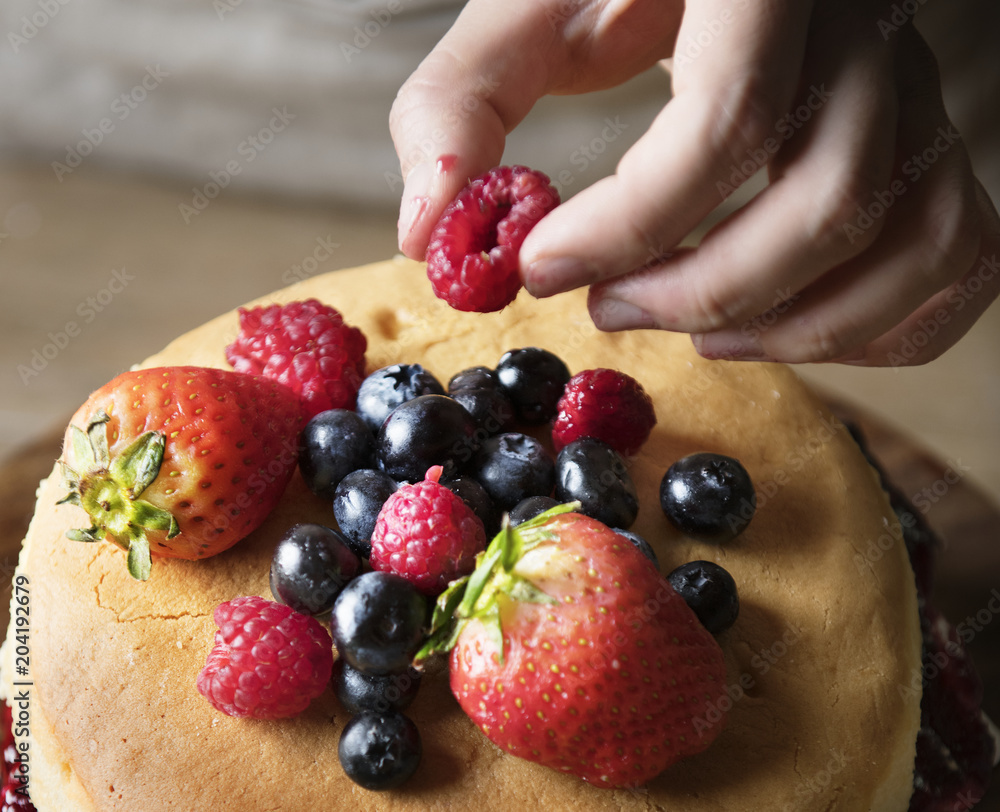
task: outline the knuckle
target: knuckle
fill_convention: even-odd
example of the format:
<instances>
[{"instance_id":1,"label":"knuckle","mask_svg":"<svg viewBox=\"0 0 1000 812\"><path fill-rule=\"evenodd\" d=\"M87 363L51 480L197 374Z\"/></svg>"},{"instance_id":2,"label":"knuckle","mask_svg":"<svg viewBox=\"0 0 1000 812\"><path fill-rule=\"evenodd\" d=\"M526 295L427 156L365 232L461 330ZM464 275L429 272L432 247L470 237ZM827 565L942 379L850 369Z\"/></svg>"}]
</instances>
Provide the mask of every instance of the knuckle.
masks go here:
<instances>
[{"instance_id":1,"label":"knuckle","mask_svg":"<svg viewBox=\"0 0 1000 812\"><path fill-rule=\"evenodd\" d=\"M716 154L726 155L733 159L745 159L747 152L757 150L773 132L780 115L772 95L766 92L765 87L758 77L748 76L744 81L727 87L716 103L717 108L707 140L709 148Z\"/></svg>"},{"instance_id":2,"label":"knuckle","mask_svg":"<svg viewBox=\"0 0 1000 812\"><path fill-rule=\"evenodd\" d=\"M806 219L806 232L811 242L821 250L829 250L842 257L854 255L871 246L881 232L885 222L887 207L872 198L879 187L872 176L859 167L842 170L839 176L832 179L818 190Z\"/></svg>"},{"instance_id":3,"label":"knuckle","mask_svg":"<svg viewBox=\"0 0 1000 812\"><path fill-rule=\"evenodd\" d=\"M774 357L787 363L815 363L831 361L844 356L855 346L856 342L851 339L851 330L846 326L839 326L822 319L815 319L805 325L792 341L787 341L779 354Z\"/></svg>"},{"instance_id":4,"label":"knuckle","mask_svg":"<svg viewBox=\"0 0 1000 812\"><path fill-rule=\"evenodd\" d=\"M923 237L925 248L922 254L924 260L920 269L924 276L937 288L943 282L954 280L965 272L974 261L979 249L982 232L982 225L979 211L972 194L963 190L947 195L942 195L929 212L924 224Z\"/></svg>"},{"instance_id":5,"label":"knuckle","mask_svg":"<svg viewBox=\"0 0 1000 812\"><path fill-rule=\"evenodd\" d=\"M708 276L699 276L692 291L692 309L690 330L701 332L713 332L737 324L743 311L742 302L737 293L728 287L711 281Z\"/></svg>"}]
</instances>

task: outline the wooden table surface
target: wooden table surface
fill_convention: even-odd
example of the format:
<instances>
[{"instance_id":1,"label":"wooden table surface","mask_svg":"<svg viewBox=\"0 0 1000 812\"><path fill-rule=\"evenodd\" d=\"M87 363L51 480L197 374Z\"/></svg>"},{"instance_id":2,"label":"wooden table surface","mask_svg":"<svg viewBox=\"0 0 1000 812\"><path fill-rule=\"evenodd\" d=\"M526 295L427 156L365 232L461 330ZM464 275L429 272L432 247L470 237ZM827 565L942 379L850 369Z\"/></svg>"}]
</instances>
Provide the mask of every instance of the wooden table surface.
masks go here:
<instances>
[{"instance_id":1,"label":"wooden table surface","mask_svg":"<svg viewBox=\"0 0 1000 812\"><path fill-rule=\"evenodd\" d=\"M860 428L870 448L899 490L908 495L943 541L943 550L939 558L935 591L936 603L954 624L980 614L980 629L968 646L985 686L984 710L994 719L1000 721L1000 626L987 606L1000 594L997 577L1000 572L1000 511L984 493L944 462L908 438L853 405L826 398L836 414ZM0 506L0 576L6 585L0 607L0 622L5 630L9 615L7 601L20 544L33 511L37 483L48 474L60 451L61 429L43 436L0 464L0 491L6 495ZM996 782L976 810L994 812L1000 809L1000 782ZM988 613L988 623L981 622Z\"/></svg>"}]
</instances>

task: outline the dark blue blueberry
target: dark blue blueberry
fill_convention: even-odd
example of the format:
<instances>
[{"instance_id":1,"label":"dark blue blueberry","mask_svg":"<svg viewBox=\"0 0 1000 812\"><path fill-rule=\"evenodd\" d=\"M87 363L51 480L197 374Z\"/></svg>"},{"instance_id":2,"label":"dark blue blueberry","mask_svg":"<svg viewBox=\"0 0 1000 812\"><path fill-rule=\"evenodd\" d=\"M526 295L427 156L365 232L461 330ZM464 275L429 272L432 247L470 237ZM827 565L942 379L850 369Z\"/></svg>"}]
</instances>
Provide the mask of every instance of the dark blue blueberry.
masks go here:
<instances>
[{"instance_id":1,"label":"dark blue blueberry","mask_svg":"<svg viewBox=\"0 0 1000 812\"><path fill-rule=\"evenodd\" d=\"M356 716L347 723L339 739L338 754L341 765L348 777L363 788L375 791L386 790L398 787L412 776L419 765L422 754L422 745L417 727L409 718L398 712L389 711L384 713L365 712Z\"/></svg>"},{"instance_id":2,"label":"dark blue blueberry","mask_svg":"<svg viewBox=\"0 0 1000 812\"><path fill-rule=\"evenodd\" d=\"M309 488L318 495L331 500L337 485L343 477L354 470L373 467L374 459L375 437L362 418L352 411L341 409L336 409L319 413L308 422L300 437L299 456L299 466L304 480Z\"/></svg>"},{"instance_id":3,"label":"dark blue blueberry","mask_svg":"<svg viewBox=\"0 0 1000 812\"><path fill-rule=\"evenodd\" d=\"M488 540L496 535L500 529L501 514L484 488L477 480L467 476L463 476L452 479L444 480L440 483L459 496L483 523Z\"/></svg>"},{"instance_id":4,"label":"dark blue blueberry","mask_svg":"<svg viewBox=\"0 0 1000 812\"><path fill-rule=\"evenodd\" d=\"M531 496L547 496L551 493L554 479L554 462L540 442L529 436L518 433L506 433L488 439L484 442L476 459L476 477L499 509L503 511L510 511L521 501Z\"/></svg>"},{"instance_id":5,"label":"dark blue blueberry","mask_svg":"<svg viewBox=\"0 0 1000 812\"><path fill-rule=\"evenodd\" d=\"M410 705L417 694L421 683L421 677L418 671L410 669L400 674L378 676L366 674L352 667L342 658L338 658L333 665L332 683L335 693L343 706L349 713L356 714L365 711L385 712L390 710L403 711Z\"/></svg>"},{"instance_id":6,"label":"dark blue blueberry","mask_svg":"<svg viewBox=\"0 0 1000 812\"><path fill-rule=\"evenodd\" d=\"M700 452L685 457L672 464L661 481L660 490L661 507L668 520L681 532L695 539L717 543L729 542L745 529L753 517L756 507L755 491L749 475L743 466L735 459L719 454Z\"/></svg>"},{"instance_id":7,"label":"dark blue blueberry","mask_svg":"<svg viewBox=\"0 0 1000 812\"><path fill-rule=\"evenodd\" d=\"M563 361L549 351L532 347L512 350L504 354L496 368L496 377L513 404L516 416L525 423L540 424L553 420L556 416L558 402L570 377L569 371Z\"/></svg>"},{"instance_id":8,"label":"dark blue blueberry","mask_svg":"<svg viewBox=\"0 0 1000 812\"><path fill-rule=\"evenodd\" d=\"M520 502L511 509L508 516L510 526L514 527L542 513L559 504L554 498L547 496L533 496L525 499Z\"/></svg>"},{"instance_id":9,"label":"dark blue blueberry","mask_svg":"<svg viewBox=\"0 0 1000 812\"><path fill-rule=\"evenodd\" d=\"M446 476L454 476L472 460L476 446L476 426L468 412L452 398L442 395L421 395L397 407L386 420L379 432L376 445L379 468L398 481L418 481L423 479L428 469L434 465L443 465Z\"/></svg>"},{"instance_id":10,"label":"dark blue blueberry","mask_svg":"<svg viewBox=\"0 0 1000 812\"><path fill-rule=\"evenodd\" d=\"M338 654L356 669L368 674L381 675L404 673L411 665L412 660L423 641L427 602L411 583L401 576L383 571L369 571L355 578L341 592L334 605L330 621L332 637Z\"/></svg>"},{"instance_id":11,"label":"dark blue blueberry","mask_svg":"<svg viewBox=\"0 0 1000 812\"><path fill-rule=\"evenodd\" d=\"M453 376L448 385L448 394L463 406L473 417L479 429L488 437L512 429L514 422L514 410L509 398L499 384L493 371L481 366L467 369Z\"/></svg>"},{"instance_id":12,"label":"dark blue blueberry","mask_svg":"<svg viewBox=\"0 0 1000 812\"><path fill-rule=\"evenodd\" d=\"M318 615L329 611L345 585L359 573L361 565L359 559L341 533L320 524L297 524L284 534L275 548L270 569L270 586L274 599L303 614Z\"/></svg>"},{"instance_id":13,"label":"dark blue blueberry","mask_svg":"<svg viewBox=\"0 0 1000 812\"><path fill-rule=\"evenodd\" d=\"M652 562L655 567L659 567L658 559L655 552L647 540L638 534L632 531L618 528L614 528L615 532L627 539L631 543L648 559Z\"/></svg>"},{"instance_id":14,"label":"dark blue blueberry","mask_svg":"<svg viewBox=\"0 0 1000 812\"><path fill-rule=\"evenodd\" d=\"M333 499L333 512L341 532L356 555L366 559L370 557L372 534L378 514L385 502L397 488L396 482L389 476L383 472L371 469L362 469L352 472L343 478L336 488Z\"/></svg>"},{"instance_id":15,"label":"dark blue blueberry","mask_svg":"<svg viewBox=\"0 0 1000 812\"><path fill-rule=\"evenodd\" d=\"M446 392L440 382L419 364L397 364L379 369L372 373L362 382L358 392L356 409L373 433L377 433L390 412L403 403L421 395L434 394L442 395Z\"/></svg>"},{"instance_id":16,"label":"dark blue blueberry","mask_svg":"<svg viewBox=\"0 0 1000 812\"><path fill-rule=\"evenodd\" d=\"M609 527L628 529L638 516L638 499L635 486L628 472L624 458L606 443L591 437L584 437L565 445L556 458L556 473L555 496L561 502L580 501L579 512L596 519Z\"/></svg>"},{"instance_id":17,"label":"dark blue blueberry","mask_svg":"<svg viewBox=\"0 0 1000 812\"><path fill-rule=\"evenodd\" d=\"M734 579L725 569L712 562L699 560L682 565L668 575L668 581L694 612L704 627L712 634L719 634L732 626L739 615L739 601L737 589Z\"/></svg>"}]
</instances>

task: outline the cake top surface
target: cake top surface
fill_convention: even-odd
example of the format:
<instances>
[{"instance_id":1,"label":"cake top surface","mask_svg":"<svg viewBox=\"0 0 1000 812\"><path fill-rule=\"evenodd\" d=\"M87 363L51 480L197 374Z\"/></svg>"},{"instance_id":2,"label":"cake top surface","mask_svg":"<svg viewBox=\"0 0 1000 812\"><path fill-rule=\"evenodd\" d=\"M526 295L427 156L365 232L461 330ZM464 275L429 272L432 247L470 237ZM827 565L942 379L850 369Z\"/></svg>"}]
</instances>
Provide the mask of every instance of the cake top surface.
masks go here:
<instances>
[{"instance_id":1,"label":"cake top surface","mask_svg":"<svg viewBox=\"0 0 1000 812\"><path fill-rule=\"evenodd\" d=\"M266 297L270 303L315 297L335 307L369 337L368 370L394 363L420 363L443 380L471 365L494 366L507 349L537 345L558 354L573 372L596 367L618 368L639 380L654 400L659 424L629 467L641 501L635 529L653 544L664 573L689 560L714 560L732 573L740 590L741 614L735 626L718 638L726 657L729 701L703 708L705 724L726 726L707 752L679 763L640 790L604 790L499 752L466 718L450 695L445 675L429 675L410 710L424 741L424 760L414 779L397 792L375 794L350 783L337 762L336 743L348 716L328 690L299 717L271 722L231 719L214 710L195 690L195 678L214 640L213 608L239 595L269 596L268 569L275 542L290 525L304 521L332 524L332 511L295 477L278 507L261 528L227 552L204 561L157 560L148 583L133 582L113 545L70 542L64 532L80 523L79 508L54 504L63 494L58 475L44 482L19 568L32 587L32 734L48 785L36 801L39 809L115 810L188 810L509 808L530 802L556 809L794 810L853 809L906 810L911 784L920 697L900 690L920 667L920 638L913 574L897 526L876 478L847 432L784 366L703 361L685 336L659 332L597 333L587 315L582 291L538 302L523 296L498 315L458 313L432 297L421 265L399 259L313 278ZM658 487L667 466L688 453L708 450L738 458L757 486L758 510L746 533L723 547L692 541L669 527L659 508ZM189 364L228 368L223 349L238 333L234 311L180 337L141 366ZM12 652L8 646L3 674L9 694Z\"/></svg>"}]
</instances>

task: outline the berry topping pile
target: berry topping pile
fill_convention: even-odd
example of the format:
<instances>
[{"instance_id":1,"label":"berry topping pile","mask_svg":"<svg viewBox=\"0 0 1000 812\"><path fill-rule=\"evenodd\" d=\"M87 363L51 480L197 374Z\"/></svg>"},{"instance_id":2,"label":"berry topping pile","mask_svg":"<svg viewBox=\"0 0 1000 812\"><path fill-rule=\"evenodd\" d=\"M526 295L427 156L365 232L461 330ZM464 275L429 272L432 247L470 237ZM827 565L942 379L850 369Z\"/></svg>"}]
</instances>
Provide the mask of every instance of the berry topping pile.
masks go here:
<instances>
[{"instance_id":1,"label":"berry topping pile","mask_svg":"<svg viewBox=\"0 0 1000 812\"><path fill-rule=\"evenodd\" d=\"M129 573L143 581L150 575L151 555L189 559L205 558L228 549L260 525L279 500L295 468L297 440L302 424L301 407L291 391L280 384L241 373L198 367L169 367L125 372L94 393L74 416L68 429L61 464L69 494L63 501L82 507L92 521L90 528L73 531L69 537L86 542L108 539L126 551Z\"/></svg>"},{"instance_id":2,"label":"berry topping pile","mask_svg":"<svg viewBox=\"0 0 1000 812\"><path fill-rule=\"evenodd\" d=\"M631 456L637 453L648 437L656 421L652 400L638 381L622 372L599 368L580 372L569 380L558 403L558 412L553 427L552 436L554 447L558 451L564 446L582 437L592 437L603 441L624 456Z\"/></svg>"},{"instance_id":3,"label":"berry topping pile","mask_svg":"<svg viewBox=\"0 0 1000 812\"><path fill-rule=\"evenodd\" d=\"M539 220L559 203L559 197L546 175L522 166L499 166L471 181L446 208L430 236L426 257L428 275L436 295L454 308L463 311L491 312L501 310L514 300L521 287L517 255L526 236Z\"/></svg>"},{"instance_id":4,"label":"berry topping pile","mask_svg":"<svg viewBox=\"0 0 1000 812\"><path fill-rule=\"evenodd\" d=\"M263 376L285 384L300 397L307 417L329 409L354 407L358 389L365 372L366 339L359 329L348 325L336 309L312 299L285 304L239 309L240 333L236 340L226 348L226 357L236 371Z\"/></svg>"},{"instance_id":5,"label":"berry topping pile","mask_svg":"<svg viewBox=\"0 0 1000 812\"><path fill-rule=\"evenodd\" d=\"M253 596L237 598L217 606L214 615L218 629L213 647L197 680L197 689L215 708L230 716L275 719L297 715L325 690L330 680L333 659L330 635L316 619L296 612L289 607Z\"/></svg>"},{"instance_id":6,"label":"berry topping pile","mask_svg":"<svg viewBox=\"0 0 1000 812\"><path fill-rule=\"evenodd\" d=\"M371 541L371 564L374 569L400 574L425 594L434 597L446 588L449 582L472 571L476 555L486 548L485 530L482 522L462 499L438 481L442 470L440 466L433 466L428 470L426 479L418 483L404 485L389 497L378 516Z\"/></svg>"}]
</instances>

